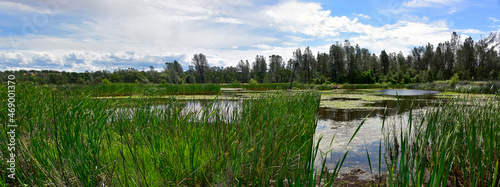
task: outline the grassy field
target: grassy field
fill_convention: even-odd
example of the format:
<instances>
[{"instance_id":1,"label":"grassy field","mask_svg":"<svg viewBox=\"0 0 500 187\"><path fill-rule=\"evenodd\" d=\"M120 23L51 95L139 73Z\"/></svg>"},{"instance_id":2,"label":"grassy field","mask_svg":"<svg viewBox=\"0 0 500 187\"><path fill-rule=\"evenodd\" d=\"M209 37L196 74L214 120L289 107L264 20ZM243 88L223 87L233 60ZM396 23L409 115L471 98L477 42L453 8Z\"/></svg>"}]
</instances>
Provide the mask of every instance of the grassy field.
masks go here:
<instances>
[{"instance_id":1,"label":"grassy field","mask_svg":"<svg viewBox=\"0 0 500 187\"><path fill-rule=\"evenodd\" d=\"M73 90L69 87L54 88L20 83L17 87L16 108L16 121L19 125L17 137L17 180L11 182L7 178L6 162L2 162L0 172L0 184L39 186L94 186L103 185L112 186L209 185L236 185L240 184L265 185L273 181L278 185L282 185L286 182L305 185L317 183L314 162L317 152L313 145L313 135L315 131L320 97L319 93L310 91L290 93L286 92L266 93L256 98L241 100L241 105L231 112L228 106L217 104L217 100L200 110L186 111L181 103L176 101L173 97L165 97L160 104L157 99L150 100L145 97L139 106L134 108L115 108L120 101L109 99L93 99L78 89ZM0 114L2 124L7 123L7 110L1 109ZM9 153L6 146L1 146L2 159L7 160ZM1 136L2 145L6 145L9 140L6 136ZM8 129L3 124L0 130L4 135ZM1 93L6 93L6 87L0 87ZM1 105L6 106L6 99L2 98ZM109 89L100 87L95 89Z\"/></svg>"}]
</instances>

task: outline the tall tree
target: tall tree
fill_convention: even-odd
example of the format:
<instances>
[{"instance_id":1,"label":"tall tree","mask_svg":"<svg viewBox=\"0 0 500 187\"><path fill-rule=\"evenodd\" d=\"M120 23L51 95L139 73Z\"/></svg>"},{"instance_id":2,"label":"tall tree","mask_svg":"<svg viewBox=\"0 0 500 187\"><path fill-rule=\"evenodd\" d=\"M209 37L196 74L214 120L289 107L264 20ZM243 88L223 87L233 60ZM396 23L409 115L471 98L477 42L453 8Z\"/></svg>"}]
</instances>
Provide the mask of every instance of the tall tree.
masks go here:
<instances>
[{"instance_id":1,"label":"tall tree","mask_svg":"<svg viewBox=\"0 0 500 187\"><path fill-rule=\"evenodd\" d=\"M341 44L337 42L335 45L331 45L330 50L330 61L332 66L331 70L332 80L334 82L340 82L344 81L342 77L345 71L344 54Z\"/></svg>"},{"instance_id":2,"label":"tall tree","mask_svg":"<svg viewBox=\"0 0 500 187\"><path fill-rule=\"evenodd\" d=\"M325 77L329 77L329 68L330 70L329 61L329 55L326 53L319 53L318 51L317 58L317 64L318 62L317 70L320 74L321 75Z\"/></svg>"},{"instance_id":3,"label":"tall tree","mask_svg":"<svg viewBox=\"0 0 500 187\"><path fill-rule=\"evenodd\" d=\"M250 66L248 61L247 59L246 63L241 60L240 61L237 66L239 72L241 72L241 83L248 83L248 82L250 78Z\"/></svg>"},{"instance_id":4,"label":"tall tree","mask_svg":"<svg viewBox=\"0 0 500 187\"><path fill-rule=\"evenodd\" d=\"M382 66L383 74L386 75L387 75L389 68L389 57L385 50L384 49L381 53L380 58Z\"/></svg>"},{"instance_id":5,"label":"tall tree","mask_svg":"<svg viewBox=\"0 0 500 187\"><path fill-rule=\"evenodd\" d=\"M296 70L299 65L301 64L302 60L302 54L300 48L299 48L293 53L293 57L294 59L289 61L290 67L292 69L292 73L290 79L290 89L292 89Z\"/></svg>"},{"instance_id":6,"label":"tall tree","mask_svg":"<svg viewBox=\"0 0 500 187\"><path fill-rule=\"evenodd\" d=\"M204 77L205 73L208 69L209 67L208 62L205 55L201 53L199 54L194 54L193 58L192 59L192 64L193 64L196 71L200 76L201 80L201 83L205 83Z\"/></svg>"},{"instance_id":7,"label":"tall tree","mask_svg":"<svg viewBox=\"0 0 500 187\"><path fill-rule=\"evenodd\" d=\"M267 64L265 58L261 55L257 55L255 61L252 66L252 70L253 78L260 83L264 82L267 69Z\"/></svg>"},{"instance_id":8,"label":"tall tree","mask_svg":"<svg viewBox=\"0 0 500 187\"><path fill-rule=\"evenodd\" d=\"M465 77L465 78L474 80L475 76L475 65L476 63L474 49L474 42L471 37L468 37L464 42L462 47L457 51L457 67L459 71L463 72L463 75L460 77Z\"/></svg>"},{"instance_id":9,"label":"tall tree","mask_svg":"<svg viewBox=\"0 0 500 187\"><path fill-rule=\"evenodd\" d=\"M302 73L304 78L303 80L310 84L311 81L311 66L313 59L314 61L314 56L312 52L309 47L305 47L307 48L304 50L301 66Z\"/></svg>"},{"instance_id":10,"label":"tall tree","mask_svg":"<svg viewBox=\"0 0 500 187\"><path fill-rule=\"evenodd\" d=\"M269 69L270 81L273 82L279 82L280 80L280 70L283 69L283 58L279 55L272 55L270 56L269 57Z\"/></svg>"},{"instance_id":11,"label":"tall tree","mask_svg":"<svg viewBox=\"0 0 500 187\"><path fill-rule=\"evenodd\" d=\"M455 58L451 44L447 41L444 45L446 49L445 48L444 57L444 62L445 66L444 75L444 79L450 79L454 73L455 62Z\"/></svg>"},{"instance_id":12,"label":"tall tree","mask_svg":"<svg viewBox=\"0 0 500 187\"><path fill-rule=\"evenodd\" d=\"M178 84L182 82L181 79L181 77L183 73L183 69L181 65L176 60L173 62L166 62L165 65L166 65L165 70L168 76L170 81L173 83Z\"/></svg>"}]
</instances>

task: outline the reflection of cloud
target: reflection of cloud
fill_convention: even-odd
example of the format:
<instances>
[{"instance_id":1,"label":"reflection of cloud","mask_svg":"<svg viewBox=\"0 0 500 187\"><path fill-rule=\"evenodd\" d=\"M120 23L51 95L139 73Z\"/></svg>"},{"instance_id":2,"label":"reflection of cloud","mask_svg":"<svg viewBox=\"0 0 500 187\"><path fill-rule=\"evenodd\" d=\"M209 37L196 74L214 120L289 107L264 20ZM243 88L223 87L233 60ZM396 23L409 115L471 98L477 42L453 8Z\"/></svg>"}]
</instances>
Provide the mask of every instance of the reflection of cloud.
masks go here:
<instances>
[{"instance_id":1,"label":"reflection of cloud","mask_svg":"<svg viewBox=\"0 0 500 187\"><path fill-rule=\"evenodd\" d=\"M378 155L379 143L380 141L384 142L384 134L391 131L391 135L399 136L401 126L403 128L403 132L407 132L408 125L407 127L409 112L406 112L401 115L386 116L385 127L384 133L382 132L382 126L383 120L382 116L375 116L373 115L367 118L360 129L347 148L346 145L349 141L356 130L363 120L363 119L354 120L343 122L331 120L320 120L318 123L315 135L315 141L317 141L321 135L322 139L320 143L320 150L324 153L332 149L332 153L327 155L327 167L330 168L335 167L335 163L343 153L344 153L349 149L345 164L346 168L344 171L355 168L368 171L369 167L367 163L366 149L368 149L372 163L378 161ZM412 111L413 119L413 124L418 124L418 122L424 113L425 109L415 109ZM384 145L382 145L382 149L384 149Z\"/></svg>"}]
</instances>

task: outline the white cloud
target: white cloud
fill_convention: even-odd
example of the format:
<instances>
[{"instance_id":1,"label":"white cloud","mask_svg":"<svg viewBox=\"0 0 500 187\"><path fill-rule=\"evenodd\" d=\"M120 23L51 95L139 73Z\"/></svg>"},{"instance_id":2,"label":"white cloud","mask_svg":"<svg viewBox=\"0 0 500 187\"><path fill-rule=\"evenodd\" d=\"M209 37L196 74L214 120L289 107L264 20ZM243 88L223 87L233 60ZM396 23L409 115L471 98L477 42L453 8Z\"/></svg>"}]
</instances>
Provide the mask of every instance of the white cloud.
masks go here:
<instances>
[{"instance_id":1,"label":"white cloud","mask_svg":"<svg viewBox=\"0 0 500 187\"><path fill-rule=\"evenodd\" d=\"M233 18L229 18L220 17L216 18L216 22L223 23L238 24L242 24L243 22L241 20Z\"/></svg>"},{"instance_id":2,"label":"white cloud","mask_svg":"<svg viewBox=\"0 0 500 187\"><path fill-rule=\"evenodd\" d=\"M452 8L451 9L450 8L448 12L449 14L453 14L458 11L457 10L456 8Z\"/></svg>"},{"instance_id":3,"label":"white cloud","mask_svg":"<svg viewBox=\"0 0 500 187\"><path fill-rule=\"evenodd\" d=\"M371 19L371 17L367 15L361 14L352 13L352 15L354 15L358 17L361 17L367 19Z\"/></svg>"},{"instance_id":4,"label":"white cloud","mask_svg":"<svg viewBox=\"0 0 500 187\"><path fill-rule=\"evenodd\" d=\"M462 0L409 0L411 1L406 1L402 4L405 5L403 6L416 8L421 7L432 7L444 5L448 5L454 3L458 3Z\"/></svg>"},{"instance_id":5,"label":"white cloud","mask_svg":"<svg viewBox=\"0 0 500 187\"><path fill-rule=\"evenodd\" d=\"M405 53L409 51L410 47L424 45L428 42L435 45L439 42L443 42L448 40L452 32L444 21L439 21L431 23L414 22L404 21L400 21L395 24L390 25L386 25L382 27L373 29L372 32L363 35L352 37L350 39L351 43L357 43L361 46L374 50L373 52L377 53L384 49L389 52L397 52L401 51Z\"/></svg>"},{"instance_id":6,"label":"white cloud","mask_svg":"<svg viewBox=\"0 0 500 187\"><path fill-rule=\"evenodd\" d=\"M58 25L49 25L69 34L57 36L36 35L15 38L12 41L5 37L0 37L0 49L20 49L0 52L0 69L14 68L53 69L77 71L124 68L130 67L145 68L152 65L158 68L163 66L164 61L172 59L180 60L184 67L188 66L194 53L202 53L206 55L210 65L223 66L235 66L239 60L253 61L256 55L268 56L274 54L282 55L285 60L291 58L294 50L306 42L314 52L328 52L329 45L314 46L314 42L335 42L334 38L350 40L352 44L357 43L378 53L384 48L389 52L407 51L411 46L424 45L428 42L442 42L448 40L451 34L451 30L445 21L429 22L429 18L413 16L405 17L392 15L395 21L377 27L359 22L357 17L352 19L345 16L334 16L319 3L298 2L294 0L281 2L275 5L255 5L253 1L241 0L217 0L213 1L195 0L138 1L132 0L89 0L87 1L69 1L53 12L61 16L78 17L70 22L57 23L55 19L50 21ZM6 7L31 13L44 11L28 0L23 3L9 2L0 2L0 11ZM450 4L456 0L412 0L404 3L413 6ZM377 19L376 15L372 18L364 14L351 14L355 16L370 21ZM481 32L473 29L464 29L459 32L471 34ZM497 18L488 18L494 22Z\"/></svg>"},{"instance_id":7,"label":"white cloud","mask_svg":"<svg viewBox=\"0 0 500 187\"><path fill-rule=\"evenodd\" d=\"M284 37L288 38L293 41L296 42L312 41L314 39L310 38L304 38L296 36L286 36Z\"/></svg>"},{"instance_id":8,"label":"white cloud","mask_svg":"<svg viewBox=\"0 0 500 187\"><path fill-rule=\"evenodd\" d=\"M484 34L485 32L475 29L460 29L455 31L458 31L456 32L467 34Z\"/></svg>"},{"instance_id":9,"label":"white cloud","mask_svg":"<svg viewBox=\"0 0 500 187\"><path fill-rule=\"evenodd\" d=\"M496 18L492 17L487 18L491 21L495 22L499 22L500 20Z\"/></svg>"},{"instance_id":10,"label":"white cloud","mask_svg":"<svg viewBox=\"0 0 500 187\"><path fill-rule=\"evenodd\" d=\"M272 48L272 46L265 44L260 44L256 45L253 45L251 46L259 49L267 49L265 50L270 49Z\"/></svg>"},{"instance_id":11,"label":"white cloud","mask_svg":"<svg viewBox=\"0 0 500 187\"><path fill-rule=\"evenodd\" d=\"M277 27L280 30L285 32L302 33L311 36L321 37L330 36L338 36L342 32L347 32L362 33L372 29L372 26L359 23L356 17L353 21L345 16L337 17L339 16L332 17L329 10L323 10L322 6L318 3L308 3L293 1L286 2L283 2L277 5L271 6L266 8L263 13L271 20L270 25Z\"/></svg>"},{"instance_id":12,"label":"white cloud","mask_svg":"<svg viewBox=\"0 0 500 187\"><path fill-rule=\"evenodd\" d=\"M285 42L281 43L285 46L298 46L298 44L297 43L287 42Z\"/></svg>"},{"instance_id":13,"label":"white cloud","mask_svg":"<svg viewBox=\"0 0 500 187\"><path fill-rule=\"evenodd\" d=\"M54 13L54 9L48 8L49 4L43 4L41 0L39 4L44 6L32 6L22 3L18 2L6 1L0 1L0 10L5 13L7 12L10 13L19 13L24 12L35 13L50 14ZM60 6L59 5L56 0L56 6Z\"/></svg>"}]
</instances>

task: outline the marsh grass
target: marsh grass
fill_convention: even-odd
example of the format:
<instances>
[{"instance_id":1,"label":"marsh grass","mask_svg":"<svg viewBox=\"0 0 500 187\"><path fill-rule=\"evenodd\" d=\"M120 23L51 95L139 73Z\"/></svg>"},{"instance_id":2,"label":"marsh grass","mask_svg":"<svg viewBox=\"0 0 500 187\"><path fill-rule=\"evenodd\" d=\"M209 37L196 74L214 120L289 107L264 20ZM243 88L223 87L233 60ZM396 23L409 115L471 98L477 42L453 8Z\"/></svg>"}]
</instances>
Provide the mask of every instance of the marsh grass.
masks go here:
<instances>
[{"instance_id":1,"label":"marsh grass","mask_svg":"<svg viewBox=\"0 0 500 187\"><path fill-rule=\"evenodd\" d=\"M317 115L320 99L319 93L314 91L265 93L258 97L242 100L239 107L229 107L218 104L216 98L208 105L199 110L188 110L173 97L165 96L163 100L143 98L132 108L116 108L126 100L94 99L80 89L72 87L51 87L20 83L17 87L17 107L16 120L19 125L18 131L17 160L17 180L9 181L6 177L6 165L2 161L0 183L4 185L51 186L166 186L179 185L186 186L203 185L271 185L282 186L286 183L304 186L314 186L323 176L318 177L314 162L318 153L318 146L313 146L313 137L318 119ZM114 89L114 87L83 88L93 94ZM7 110L0 109L1 123L6 124ZM9 152L1 146L2 159L6 159ZM4 146L8 140L3 135L0 140ZM6 133L7 128L2 124L0 131ZM159 92L151 92L150 95L163 94ZM7 105L4 97L0 104ZM0 87L0 91L5 92L5 87ZM337 175L331 175L331 180L335 179Z\"/></svg>"},{"instance_id":2,"label":"marsh grass","mask_svg":"<svg viewBox=\"0 0 500 187\"><path fill-rule=\"evenodd\" d=\"M65 94L79 94L83 97L84 96L100 97L125 96L142 96L161 95L165 96L172 95L217 95L220 91L220 85L216 84L145 84L123 83L113 83L111 84L81 85L62 85L56 86L56 88ZM44 87L55 87L49 85Z\"/></svg>"},{"instance_id":3,"label":"marsh grass","mask_svg":"<svg viewBox=\"0 0 500 187\"><path fill-rule=\"evenodd\" d=\"M386 184L390 186L491 186L498 186L498 163L500 159L500 108L497 98L481 99L467 98L456 99L428 110L425 116L419 123L415 123L411 111L407 122L408 128L399 127L399 133L386 132L386 151L385 160L388 173Z\"/></svg>"}]
</instances>

